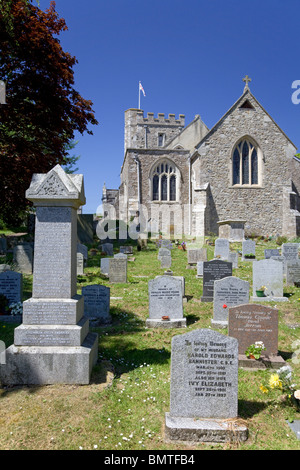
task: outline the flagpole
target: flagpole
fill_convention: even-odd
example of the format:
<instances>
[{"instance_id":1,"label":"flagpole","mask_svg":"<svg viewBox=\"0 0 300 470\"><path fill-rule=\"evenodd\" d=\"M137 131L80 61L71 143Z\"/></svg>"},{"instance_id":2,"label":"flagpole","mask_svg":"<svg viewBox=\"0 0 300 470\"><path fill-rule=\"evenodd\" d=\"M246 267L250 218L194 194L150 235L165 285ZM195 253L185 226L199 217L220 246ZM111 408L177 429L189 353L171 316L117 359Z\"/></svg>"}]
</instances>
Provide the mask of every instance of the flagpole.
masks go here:
<instances>
[{"instance_id":1,"label":"flagpole","mask_svg":"<svg viewBox=\"0 0 300 470\"><path fill-rule=\"evenodd\" d=\"M140 109L140 81L139 84L139 104L138 109Z\"/></svg>"}]
</instances>

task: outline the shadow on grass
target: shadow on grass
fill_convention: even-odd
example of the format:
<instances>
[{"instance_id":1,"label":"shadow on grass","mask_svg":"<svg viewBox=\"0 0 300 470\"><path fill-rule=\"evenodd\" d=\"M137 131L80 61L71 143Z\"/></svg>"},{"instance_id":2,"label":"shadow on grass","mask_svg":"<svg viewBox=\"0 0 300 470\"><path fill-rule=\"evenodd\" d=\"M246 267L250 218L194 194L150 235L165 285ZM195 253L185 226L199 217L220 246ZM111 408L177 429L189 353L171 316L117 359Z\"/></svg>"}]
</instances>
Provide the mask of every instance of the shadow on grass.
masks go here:
<instances>
[{"instance_id":1,"label":"shadow on grass","mask_svg":"<svg viewBox=\"0 0 300 470\"><path fill-rule=\"evenodd\" d=\"M258 414L268 407L268 403L252 401L248 400L240 399L242 400L238 400L238 413L239 417L245 419L250 418L257 414Z\"/></svg>"},{"instance_id":2,"label":"shadow on grass","mask_svg":"<svg viewBox=\"0 0 300 470\"><path fill-rule=\"evenodd\" d=\"M112 324L101 327L93 328L93 331L97 332L99 336L99 364L103 361L109 361L113 366L115 373L115 377L119 377L122 373L127 373L147 363L148 365L163 364L169 361L170 357L170 352L165 349L164 344L169 344L169 331L154 329L145 329L145 321L138 317L130 311L122 309L118 307L112 307L110 311L112 318ZM153 347L153 343L157 344L157 348Z\"/></svg>"}]
</instances>

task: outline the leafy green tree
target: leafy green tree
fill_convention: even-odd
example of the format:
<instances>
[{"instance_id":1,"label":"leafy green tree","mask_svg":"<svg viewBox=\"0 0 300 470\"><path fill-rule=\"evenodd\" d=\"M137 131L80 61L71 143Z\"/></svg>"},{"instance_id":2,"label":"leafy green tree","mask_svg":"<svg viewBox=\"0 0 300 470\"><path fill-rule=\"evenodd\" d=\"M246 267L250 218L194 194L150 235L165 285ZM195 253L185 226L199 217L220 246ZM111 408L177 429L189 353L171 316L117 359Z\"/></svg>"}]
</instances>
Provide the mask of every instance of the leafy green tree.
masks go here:
<instances>
[{"instance_id":1,"label":"leafy green tree","mask_svg":"<svg viewBox=\"0 0 300 470\"><path fill-rule=\"evenodd\" d=\"M65 20L59 16L55 9L55 2L51 2L47 10L43 11L34 3L28 0L0 0L0 79L6 83L6 104L0 106L0 218L9 223L16 223L18 215L27 209L30 204L25 198L25 191L29 186L33 173L45 173L58 163L69 165L77 161L67 155L74 140L75 132L93 134L88 125L97 125L91 101L85 99L74 88L74 76L73 67L77 62L76 58L63 51L59 39L59 34L67 29Z\"/></svg>"}]
</instances>

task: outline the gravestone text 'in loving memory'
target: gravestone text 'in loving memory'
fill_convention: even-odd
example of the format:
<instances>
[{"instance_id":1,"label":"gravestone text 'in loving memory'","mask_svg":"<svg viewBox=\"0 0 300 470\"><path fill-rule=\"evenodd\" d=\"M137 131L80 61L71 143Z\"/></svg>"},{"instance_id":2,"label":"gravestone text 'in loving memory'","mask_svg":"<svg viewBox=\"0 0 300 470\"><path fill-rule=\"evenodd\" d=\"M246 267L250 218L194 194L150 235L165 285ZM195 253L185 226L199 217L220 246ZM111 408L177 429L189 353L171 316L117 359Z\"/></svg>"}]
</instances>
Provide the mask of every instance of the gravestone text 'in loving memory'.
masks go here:
<instances>
[{"instance_id":1,"label":"gravestone text 'in loving memory'","mask_svg":"<svg viewBox=\"0 0 300 470\"><path fill-rule=\"evenodd\" d=\"M238 341L234 338L229 337L209 329L201 329L173 337L172 341L171 364L170 412L166 414L166 437L172 440L186 440L223 442L229 440L234 436L238 439L243 440L247 439L247 428L229 420L236 420L238 413Z\"/></svg>"}]
</instances>

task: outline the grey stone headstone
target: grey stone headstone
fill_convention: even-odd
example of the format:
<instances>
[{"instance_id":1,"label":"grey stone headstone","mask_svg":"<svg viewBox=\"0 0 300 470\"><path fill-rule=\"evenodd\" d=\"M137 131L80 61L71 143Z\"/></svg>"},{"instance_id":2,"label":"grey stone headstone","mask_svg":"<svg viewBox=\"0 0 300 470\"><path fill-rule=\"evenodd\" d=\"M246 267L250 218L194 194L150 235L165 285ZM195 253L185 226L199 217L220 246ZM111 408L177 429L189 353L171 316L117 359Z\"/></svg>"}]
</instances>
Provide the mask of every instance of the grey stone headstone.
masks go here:
<instances>
[{"instance_id":1,"label":"grey stone headstone","mask_svg":"<svg viewBox=\"0 0 300 470\"><path fill-rule=\"evenodd\" d=\"M111 258L101 258L100 263L101 263L100 266L101 273L104 274L109 275L109 266Z\"/></svg>"},{"instance_id":2,"label":"grey stone headstone","mask_svg":"<svg viewBox=\"0 0 300 470\"><path fill-rule=\"evenodd\" d=\"M247 258L245 258L245 255L253 254L254 256L256 253L256 245L254 240L247 239L242 242L242 258L243 260L247 260Z\"/></svg>"},{"instance_id":3,"label":"grey stone headstone","mask_svg":"<svg viewBox=\"0 0 300 470\"><path fill-rule=\"evenodd\" d=\"M229 252L228 261L232 263L232 267L233 269L237 269L238 267L238 253L236 252Z\"/></svg>"},{"instance_id":4,"label":"grey stone headstone","mask_svg":"<svg viewBox=\"0 0 300 470\"><path fill-rule=\"evenodd\" d=\"M198 261L197 264L197 277L203 277L203 265L204 261Z\"/></svg>"},{"instance_id":5,"label":"grey stone headstone","mask_svg":"<svg viewBox=\"0 0 300 470\"><path fill-rule=\"evenodd\" d=\"M114 258L119 259L126 259L127 261L128 257L127 259L127 254L123 253L118 253L114 255Z\"/></svg>"},{"instance_id":6,"label":"grey stone headstone","mask_svg":"<svg viewBox=\"0 0 300 470\"><path fill-rule=\"evenodd\" d=\"M287 297L283 297L283 275L282 266L281 262L276 260L270 259L263 259L258 261L255 260L253 263L253 295L252 300L261 302L262 301L287 301ZM257 297L256 292L262 286L266 287L265 293L266 297Z\"/></svg>"},{"instance_id":7,"label":"grey stone headstone","mask_svg":"<svg viewBox=\"0 0 300 470\"><path fill-rule=\"evenodd\" d=\"M188 264L197 264L198 261L206 261L207 259L207 248L201 248L197 249L189 249L187 250L188 260Z\"/></svg>"},{"instance_id":8,"label":"grey stone headstone","mask_svg":"<svg viewBox=\"0 0 300 470\"><path fill-rule=\"evenodd\" d=\"M25 274L32 274L33 270L33 250L30 244L25 244L23 245L18 245L14 247L13 252L13 257L17 270Z\"/></svg>"},{"instance_id":9,"label":"grey stone headstone","mask_svg":"<svg viewBox=\"0 0 300 470\"><path fill-rule=\"evenodd\" d=\"M12 303L22 302L23 288L23 281L22 283L23 278L22 273L20 273L8 270L0 273L0 293L6 296L8 300L9 305L14 304Z\"/></svg>"},{"instance_id":10,"label":"grey stone headstone","mask_svg":"<svg viewBox=\"0 0 300 470\"><path fill-rule=\"evenodd\" d=\"M293 285L295 281L296 282L300 282L300 259L297 259L293 261L288 261L286 264L286 284L289 285Z\"/></svg>"},{"instance_id":11,"label":"grey stone headstone","mask_svg":"<svg viewBox=\"0 0 300 470\"><path fill-rule=\"evenodd\" d=\"M279 249L265 249L264 251L265 259L268 259L272 257L279 256L280 256L280 252Z\"/></svg>"},{"instance_id":12,"label":"grey stone headstone","mask_svg":"<svg viewBox=\"0 0 300 470\"><path fill-rule=\"evenodd\" d=\"M78 252L77 253L77 275L83 275L84 273L84 255L82 253Z\"/></svg>"},{"instance_id":13,"label":"grey stone headstone","mask_svg":"<svg viewBox=\"0 0 300 470\"><path fill-rule=\"evenodd\" d=\"M230 247L229 239L219 238L215 240L215 244L214 257L220 257L221 259L228 260Z\"/></svg>"},{"instance_id":14,"label":"grey stone headstone","mask_svg":"<svg viewBox=\"0 0 300 470\"><path fill-rule=\"evenodd\" d=\"M35 244L32 297L23 303L23 322L14 331L14 344L6 349L6 365L0 368L0 381L5 384L83 384L89 384L92 366L96 363L98 354L98 341L97 334L90 332L88 319L84 317L84 300L82 296L77 295L76 263L77 243L76 229L78 208L85 203L83 175L67 175L59 164L46 174L34 174L29 188L26 192L26 196L36 208Z\"/></svg>"},{"instance_id":15,"label":"grey stone headstone","mask_svg":"<svg viewBox=\"0 0 300 470\"><path fill-rule=\"evenodd\" d=\"M220 260L212 260L203 263L203 294L200 301L207 302L213 302L214 290L214 281L228 276L232 276L232 263L226 261Z\"/></svg>"},{"instance_id":16,"label":"grey stone headstone","mask_svg":"<svg viewBox=\"0 0 300 470\"><path fill-rule=\"evenodd\" d=\"M89 285L82 288L82 294L84 298L84 312L87 317L91 319L95 319L102 323L108 323L111 321L110 310L110 288L102 285Z\"/></svg>"},{"instance_id":17,"label":"grey stone headstone","mask_svg":"<svg viewBox=\"0 0 300 470\"><path fill-rule=\"evenodd\" d=\"M163 248L159 248L158 253L158 260L161 260L162 257L166 257L167 256L171 257L171 252L168 248L164 247Z\"/></svg>"},{"instance_id":18,"label":"grey stone headstone","mask_svg":"<svg viewBox=\"0 0 300 470\"><path fill-rule=\"evenodd\" d=\"M163 256L160 258L161 264L161 268L171 268L172 263L172 259L171 256Z\"/></svg>"},{"instance_id":19,"label":"grey stone headstone","mask_svg":"<svg viewBox=\"0 0 300 470\"><path fill-rule=\"evenodd\" d=\"M82 254L83 255L85 262L88 258L88 250L87 246L83 244L77 243L77 252Z\"/></svg>"},{"instance_id":20,"label":"grey stone headstone","mask_svg":"<svg viewBox=\"0 0 300 470\"><path fill-rule=\"evenodd\" d=\"M111 258L109 264L109 281L113 283L126 283L127 281L127 258L125 259L121 258Z\"/></svg>"},{"instance_id":21,"label":"grey stone headstone","mask_svg":"<svg viewBox=\"0 0 300 470\"><path fill-rule=\"evenodd\" d=\"M229 276L214 282L214 294L213 313L212 326L219 328L225 328L228 324L228 308L239 304L249 303L249 282L245 281L233 276Z\"/></svg>"},{"instance_id":22,"label":"grey stone headstone","mask_svg":"<svg viewBox=\"0 0 300 470\"><path fill-rule=\"evenodd\" d=\"M171 363L170 410L165 416L166 437L171 440L211 442L229 442L233 436L230 421L238 416L238 343L236 339L219 333L209 329L200 329L184 334L175 336L172 340ZM234 427L234 438L240 441L247 440L248 432L246 427L235 422Z\"/></svg>"},{"instance_id":23,"label":"grey stone headstone","mask_svg":"<svg viewBox=\"0 0 300 470\"><path fill-rule=\"evenodd\" d=\"M287 262L293 261L298 259L298 255L299 249L300 244L296 243L286 243L282 244L282 255L284 258L284 271L286 274L286 268Z\"/></svg>"},{"instance_id":24,"label":"grey stone headstone","mask_svg":"<svg viewBox=\"0 0 300 470\"><path fill-rule=\"evenodd\" d=\"M186 326L186 320L183 316L183 294L182 296L183 289L182 280L173 276L163 275L165 276L159 276L154 279L149 281L148 285L149 307L149 317L146 322L146 325L151 327L156 326L168 327L177 326ZM163 317L169 317L169 320L163 320Z\"/></svg>"},{"instance_id":25,"label":"grey stone headstone","mask_svg":"<svg viewBox=\"0 0 300 470\"><path fill-rule=\"evenodd\" d=\"M106 243L102 244L102 251L108 255L108 256L112 256L114 255L113 250L113 244L111 243Z\"/></svg>"},{"instance_id":26,"label":"grey stone headstone","mask_svg":"<svg viewBox=\"0 0 300 470\"><path fill-rule=\"evenodd\" d=\"M209 329L198 329L185 334L174 336L172 340L171 363L170 408L170 416L175 417L181 417L197 419L202 418L226 419L237 417L238 407L238 344L237 340Z\"/></svg>"},{"instance_id":27,"label":"grey stone headstone","mask_svg":"<svg viewBox=\"0 0 300 470\"><path fill-rule=\"evenodd\" d=\"M129 254L133 254L133 247L131 246L120 246L120 252L122 253Z\"/></svg>"},{"instance_id":28,"label":"grey stone headstone","mask_svg":"<svg viewBox=\"0 0 300 470\"><path fill-rule=\"evenodd\" d=\"M12 270L10 265L6 264L0 264L0 273L3 272L7 271L11 271Z\"/></svg>"}]
</instances>

